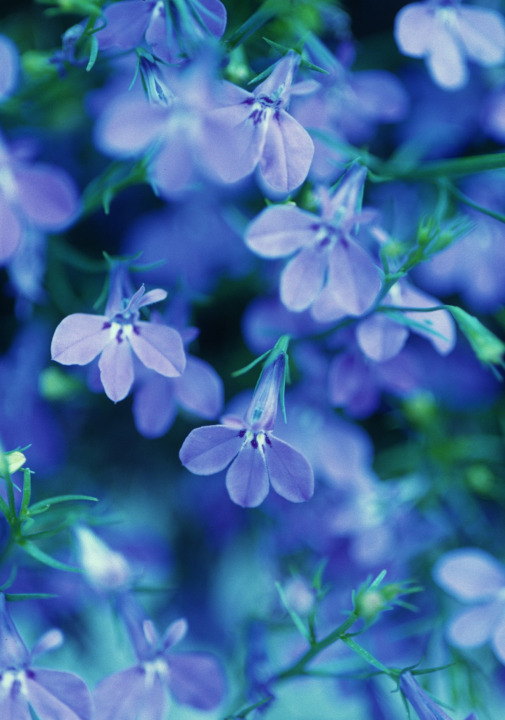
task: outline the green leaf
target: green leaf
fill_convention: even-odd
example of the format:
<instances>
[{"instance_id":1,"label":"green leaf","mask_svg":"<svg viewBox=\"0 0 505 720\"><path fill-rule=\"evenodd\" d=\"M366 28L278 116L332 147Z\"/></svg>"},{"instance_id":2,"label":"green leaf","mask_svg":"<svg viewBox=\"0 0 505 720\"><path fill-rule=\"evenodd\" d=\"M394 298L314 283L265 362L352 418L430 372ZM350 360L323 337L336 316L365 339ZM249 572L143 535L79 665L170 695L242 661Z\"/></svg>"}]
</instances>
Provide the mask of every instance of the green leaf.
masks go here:
<instances>
[{"instance_id":1,"label":"green leaf","mask_svg":"<svg viewBox=\"0 0 505 720\"><path fill-rule=\"evenodd\" d=\"M311 639L310 632L301 618L290 606L288 600L284 591L282 587L279 582L275 582L275 586L280 597L282 604L289 614L294 624L298 630L307 641L311 644Z\"/></svg>"},{"instance_id":2,"label":"green leaf","mask_svg":"<svg viewBox=\"0 0 505 720\"><path fill-rule=\"evenodd\" d=\"M85 495L79 495L67 495L55 496L38 502L31 506L27 511L27 516L33 516L45 512L54 505L59 503L80 500L94 502L98 502L98 499L94 497Z\"/></svg>"},{"instance_id":3,"label":"green leaf","mask_svg":"<svg viewBox=\"0 0 505 720\"><path fill-rule=\"evenodd\" d=\"M30 541L25 541L19 544L28 555L42 563L55 569L66 571L79 573L82 572L80 568L72 566L57 560L43 551Z\"/></svg>"}]
</instances>

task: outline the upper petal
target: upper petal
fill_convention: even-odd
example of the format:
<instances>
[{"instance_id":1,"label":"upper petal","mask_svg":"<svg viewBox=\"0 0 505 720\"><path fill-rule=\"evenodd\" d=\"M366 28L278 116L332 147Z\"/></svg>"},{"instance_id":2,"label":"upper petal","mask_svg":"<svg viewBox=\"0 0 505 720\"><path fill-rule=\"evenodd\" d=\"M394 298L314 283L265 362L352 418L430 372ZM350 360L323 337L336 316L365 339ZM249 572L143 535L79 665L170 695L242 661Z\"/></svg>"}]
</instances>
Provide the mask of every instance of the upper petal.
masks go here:
<instances>
[{"instance_id":1,"label":"upper petal","mask_svg":"<svg viewBox=\"0 0 505 720\"><path fill-rule=\"evenodd\" d=\"M505 586L505 567L492 556L486 552L477 548L459 548L443 555L436 563L433 570L433 576L436 582L445 590L463 602L482 601L496 596Z\"/></svg>"},{"instance_id":2,"label":"upper petal","mask_svg":"<svg viewBox=\"0 0 505 720\"><path fill-rule=\"evenodd\" d=\"M74 313L61 320L54 333L51 344L51 353L52 359L65 365L79 364L84 365L92 361L103 349L110 340L110 328L107 317L82 313Z\"/></svg>"},{"instance_id":3,"label":"upper petal","mask_svg":"<svg viewBox=\"0 0 505 720\"><path fill-rule=\"evenodd\" d=\"M502 62L505 58L505 23L501 14L488 9L467 6L460 8L458 26L459 34L469 57L475 61L485 65L493 65Z\"/></svg>"},{"instance_id":4,"label":"upper petal","mask_svg":"<svg viewBox=\"0 0 505 720\"><path fill-rule=\"evenodd\" d=\"M180 450L179 455L182 464L192 472L203 475L214 474L225 468L239 452L244 439L239 435L240 430L222 425L212 425L194 429L185 440Z\"/></svg>"},{"instance_id":5,"label":"upper petal","mask_svg":"<svg viewBox=\"0 0 505 720\"><path fill-rule=\"evenodd\" d=\"M266 459L269 477L273 488L279 495L292 502L302 502L307 500L312 496L314 489L314 476L311 466L303 455L287 443L274 436L270 436L270 445L265 446Z\"/></svg>"},{"instance_id":6,"label":"upper petal","mask_svg":"<svg viewBox=\"0 0 505 720\"><path fill-rule=\"evenodd\" d=\"M249 441L241 450L229 469L226 476L226 487L233 502L243 507L255 507L262 503L269 491L269 480L264 455L258 444L255 448Z\"/></svg>"},{"instance_id":7,"label":"upper petal","mask_svg":"<svg viewBox=\"0 0 505 720\"><path fill-rule=\"evenodd\" d=\"M139 321L134 327L133 332L127 337L135 353L145 366L167 377L177 377L184 371L186 360L181 336L175 329L159 323L151 323Z\"/></svg>"},{"instance_id":8,"label":"upper petal","mask_svg":"<svg viewBox=\"0 0 505 720\"><path fill-rule=\"evenodd\" d=\"M427 52L434 23L434 18L433 11L424 3L411 3L400 10L396 16L395 21L394 33L396 42L401 52L407 55L415 57L423 57Z\"/></svg>"},{"instance_id":9,"label":"upper petal","mask_svg":"<svg viewBox=\"0 0 505 720\"><path fill-rule=\"evenodd\" d=\"M283 205L281 206L267 208L256 217L248 226L245 236L245 241L249 248L261 256L270 258L283 257L314 241L317 230L318 217L310 213L293 206Z\"/></svg>"},{"instance_id":10,"label":"upper petal","mask_svg":"<svg viewBox=\"0 0 505 720\"><path fill-rule=\"evenodd\" d=\"M281 110L274 114L268 125L265 142L259 165L262 177L271 188L279 192L290 193L303 183L308 174L314 153L314 144L308 132L290 115L285 110Z\"/></svg>"}]
</instances>

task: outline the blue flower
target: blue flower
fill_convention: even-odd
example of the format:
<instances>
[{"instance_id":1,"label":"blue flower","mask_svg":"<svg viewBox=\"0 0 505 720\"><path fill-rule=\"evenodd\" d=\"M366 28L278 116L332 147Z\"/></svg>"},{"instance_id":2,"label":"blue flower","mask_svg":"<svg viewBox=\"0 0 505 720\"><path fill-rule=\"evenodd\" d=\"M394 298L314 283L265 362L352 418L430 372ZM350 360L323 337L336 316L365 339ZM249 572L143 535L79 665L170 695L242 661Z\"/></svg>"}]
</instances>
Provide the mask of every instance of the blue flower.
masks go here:
<instances>
[{"instance_id":1,"label":"blue flower","mask_svg":"<svg viewBox=\"0 0 505 720\"><path fill-rule=\"evenodd\" d=\"M38 655L58 647L64 641L60 631L52 630L46 633L29 653L7 611L4 595L0 593L0 717L4 720L31 720L30 706L41 720L53 720L58 717L67 720L91 720L92 712L91 699L86 685L81 679L72 673L46 669L36 669L32 667L32 660Z\"/></svg>"}]
</instances>

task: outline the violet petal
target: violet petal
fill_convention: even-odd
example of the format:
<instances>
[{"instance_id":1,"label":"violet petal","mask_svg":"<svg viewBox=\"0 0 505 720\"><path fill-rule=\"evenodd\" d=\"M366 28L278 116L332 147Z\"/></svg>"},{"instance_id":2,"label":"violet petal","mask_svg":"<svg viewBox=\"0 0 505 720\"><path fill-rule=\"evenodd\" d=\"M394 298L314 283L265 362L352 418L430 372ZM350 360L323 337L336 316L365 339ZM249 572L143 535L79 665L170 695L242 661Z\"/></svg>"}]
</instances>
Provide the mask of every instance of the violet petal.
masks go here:
<instances>
[{"instance_id":1,"label":"violet petal","mask_svg":"<svg viewBox=\"0 0 505 720\"><path fill-rule=\"evenodd\" d=\"M123 400L128 394L133 383L134 377L134 373L132 355L129 343L123 339L121 342L114 339L106 345L99 359L100 378L105 391L108 397L115 402Z\"/></svg>"},{"instance_id":2,"label":"violet petal","mask_svg":"<svg viewBox=\"0 0 505 720\"><path fill-rule=\"evenodd\" d=\"M263 151L259 163L260 171L266 183L274 190L285 193L291 192L301 185L308 175L314 152L314 146L309 134L297 121L284 110L280 110L271 119L268 125Z\"/></svg>"},{"instance_id":3,"label":"violet petal","mask_svg":"<svg viewBox=\"0 0 505 720\"><path fill-rule=\"evenodd\" d=\"M37 713L42 719L61 720L91 720L92 712L91 700L87 686L81 679L72 673L53 670L37 669L30 672L27 676L26 680L29 702Z\"/></svg>"},{"instance_id":4,"label":"violet petal","mask_svg":"<svg viewBox=\"0 0 505 720\"><path fill-rule=\"evenodd\" d=\"M243 507L256 507L265 499L269 491L269 479L264 455L259 446L254 447L249 441L241 450L231 465L226 476L226 487L233 502Z\"/></svg>"},{"instance_id":5,"label":"violet petal","mask_svg":"<svg viewBox=\"0 0 505 720\"><path fill-rule=\"evenodd\" d=\"M316 247L310 247L303 250L291 259L282 273L280 285L280 297L283 304L290 310L299 312L308 308L321 292L325 278L328 261L328 253Z\"/></svg>"},{"instance_id":6,"label":"violet petal","mask_svg":"<svg viewBox=\"0 0 505 720\"><path fill-rule=\"evenodd\" d=\"M226 468L240 450L244 440L239 434L239 430L223 425L212 425L194 429L185 440L180 450L179 455L182 464L190 471L197 474L208 475L216 473Z\"/></svg>"},{"instance_id":7,"label":"violet petal","mask_svg":"<svg viewBox=\"0 0 505 720\"><path fill-rule=\"evenodd\" d=\"M317 230L314 230L314 224L318 222L318 218L312 214L293 206L283 206L266 208L248 227L245 237L246 244L252 251L263 257L272 258L283 257L313 242Z\"/></svg>"},{"instance_id":8,"label":"violet petal","mask_svg":"<svg viewBox=\"0 0 505 720\"><path fill-rule=\"evenodd\" d=\"M223 675L216 660L207 655L196 653L166 654L166 661L170 671L170 690L175 700L179 703L203 710L210 710L218 705L222 701L225 691L225 685Z\"/></svg>"},{"instance_id":9,"label":"violet petal","mask_svg":"<svg viewBox=\"0 0 505 720\"><path fill-rule=\"evenodd\" d=\"M127 337L135 353L145 366L167 377L177 377L184 371L186 360L182 340L180 334L172 328L158 323L151 323L139 321L135 326L134 331Z\"/></svg>"},{"instance_id":10,"label":"violet petal","mask_svg":"<svg viewBox=\"0 0 505 720\"><path fill-rule=\"evenodd\" d=\"M105 316L101 316L82 313L76 313L68 316L59 323L54 333L51 344L51 355L53 360L65 365L85 365L92 361L104 348L111 339L110 330L110 324Z\"/></svg>"},{"instance_id":11,"label":"violet petal","mask_svg":"<svg viewBox=\"0 0 505 720\"><path fill-rule=\"evenodd\" d=\"M304 502L312 496L314 489L314 476L311 466L302 454L288 444L274 436L270 436L271 445L265 447L267 465L270 481L274 490L280 495L291 502Z\"/></svg>"}]
</instances>

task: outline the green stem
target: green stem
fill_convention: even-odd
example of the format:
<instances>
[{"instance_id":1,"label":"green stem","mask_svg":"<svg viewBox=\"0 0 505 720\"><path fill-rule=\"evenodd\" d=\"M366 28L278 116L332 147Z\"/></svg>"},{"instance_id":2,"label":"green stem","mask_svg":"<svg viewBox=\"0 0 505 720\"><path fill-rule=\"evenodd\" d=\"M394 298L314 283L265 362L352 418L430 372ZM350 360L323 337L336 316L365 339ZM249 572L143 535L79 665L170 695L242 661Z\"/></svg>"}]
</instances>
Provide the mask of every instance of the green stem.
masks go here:
<instances>
[{"instance_id":1,"label":"green stem","mask_svg":"<svg viewBox=\"0 0 505 720\"><path fill-rule=\"evenodd\" d=\"M342 638L350 628L360 617L353 611L345 622L324 638L313 645L309 649L295 664L281 672L272 679L276 681L281 681L304 674L306 666L318 655L325 649Z\"/></svg>"},{"instance_id":2,"label":"green stem","mask_svg":"<svg viewBox=\"0 0 505 720\"><path fill-rule=\"evenodd\" d=\"M496 153L492 154L480 155L469 157L465 157L425 163L419 166L402 169L401 167L396 167L392 163L389 167L387 162L382 164L381 170L380 174L389 180L398 179L425 180L435 179L441 177L454 177L471 175L489 170L500 169L505 168L505 153Z\"/></svg>"},{"instance_id":3,"label":"green stem","mask_svg":"<svg viewBox=\"0 0 505 720\"><path fill-rule=\"evenodd\" d=\"M456 188L452 183L448 182L445 185L450 193L459 201L476 210L505 224L505 215L486 208L473 201L467 196Z\"/></svg>"}]
</instances>

